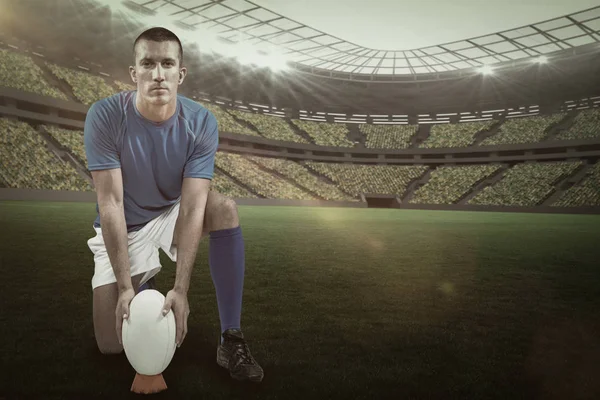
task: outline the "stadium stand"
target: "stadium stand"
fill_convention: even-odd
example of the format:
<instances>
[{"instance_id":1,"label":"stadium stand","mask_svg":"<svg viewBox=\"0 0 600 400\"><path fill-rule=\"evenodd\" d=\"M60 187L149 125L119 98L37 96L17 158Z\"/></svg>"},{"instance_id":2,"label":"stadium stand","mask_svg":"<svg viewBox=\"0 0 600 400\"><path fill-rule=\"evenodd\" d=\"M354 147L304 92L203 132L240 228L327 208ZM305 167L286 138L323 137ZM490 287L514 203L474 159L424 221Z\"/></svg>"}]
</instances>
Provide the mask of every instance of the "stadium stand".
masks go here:
<instances>
[{"instance_id":1,"label":"stadium stand","mask_svg":"<svg viewBox=\"0 0 600 400\"><path fill-rule=\"evenodd\" d=\"M428 169L424 166L406 166L372 165L344 164L306 161L304 165L316 172L325 176L338 184L340 189L355 196L360 196L361 193L374 194L389 194L402 195L411 181L417 178Z\"/></svg>"},{"instance_id":2,"label":"stadium stand","mask_svg":"<svg viewBox=\"0 0 600 400\"><path fill-rule=\"evenodd\" d=\"M559 122L565 117L566 113L560 113L547 116L533 116L508 119L500 126L499 130L496 134L485 139L479 144L480 146L527 143L541 142L547 134L546 130L555 124Z\"/></svg>"},{"instance_id":3,"label":"stadium stand","mask_svg":"<svg viewBox=\"0 0 600 400\"><path fill-rule=\"evenodd\" d=\"M409 147L411 143L411 138L418 132L418 125L387 125L359 124L359 130L365 137L365 147L369 148L392 149L405 149Z\"/></svg>"},{"instance_id":4,"label":"stadium stand","mask_svg":"<svg viewBox=\"0 0 600 400\"><path fill-rule=\"evenodd\" d=\"M87 160L85 152L85 148L83 142L83 131L74 131L58 128L54 126L44 126L48 133L66 149L79 159L84 167L87 166ZM214 176L210 189L215 189L221 193L236 198L257 198L257 196L237 184L227 176L216 170Z\"/></svg>"},{"instance_id":5,"label":"stadium stand","mask_svg":"<svg viewBox=\"0 0 600 400\"><path fill-rule=\"evenodd\" d=\"M217 170L214 173L213 179L211 183L211 190L215 190L224 195L234 198L255 198L259 197L250 192L236 183L230 178L228 176Z\"/></svg>"},{"instance_id":6,"label":"stadium stand","mask_svg":"<svg viewBox=\"0 0 600 400\"><path fill-rule=\"evenodd\" d=\"M0 118L0 158L2 162L0 173L4 182L11 188L45 189L56 190L87 191L93 190L88 182L83 179L71 165L60 160L46 149L45 142L31 126L23 122Z\"/></svg>"},{"instance_id":7,"label":"stadium stand","mask_svg":"<svg viewBox=\"0 0 600 400\"><path fill-rule=\"evenodd\" d=\"M55 126L43 126L50 135L57 141L68 151L76 157L87 168L87 157L85 151L83 135L83 131L76 131L59 128Z\"/></svg>"},{"instance_id":8,"label":"stadium stand","mask_svg":"<svg viewBox=\"0 0 600 400\"><path fill-rule=\"evenodd\" d=\"M261 170L250 161L238 154L218 152L215 158L215 165L220 169L249 187L258 194L267 198L278 199L296 199L317 200L315 196L276 176L267 172Z\"/></svg>"},{"instance_id":9,"label":"stadium stand","mask_svg":"<svg viewBox=\"0 0 600 400\"><path fill-rule=\"evenodd\" d=\"M581 139L596 138L600 137L600 108L596 108L592 109L584 110L575 116L573 125L567 130L560 133L552 139L557 140L562 140Z\"/></svg>"},{"instance_id":10,"label":"stadium stand","mask_svg":"<svg viewBox=\"0 0 600 400\"><path fill-rule=\"evenodd\" d=\"M579 161L565 161L564 162L530 163L517 164L507 171L505 176L497 183L491 186L486 187L477 195L467 203L477 205L510 206L535 206L541 204L555 189L554 185L560 180L574 172L582 163Z\"/></svg>"},{"instance_id":11,"label":"stadium stand","mask_svg":"<svg viewBox=\"0 0 600 400\"><path fill-rule=\"evenodd\" d=\"M58 128L54 126L44 126L48 133L66 149L79 159L83 166L87 166L87 161L83 139L83 131L74 131ZM216 170L214 176L210 189L214 189L226 195L237 198L257 198L257 196L237 184L227 176Z\"/></svg>"},{"instance_id":12,"label":"stadium stand","mask_svg":"<svg viewBox=\"0 0 600 400\"><path fill-rule=\"evenodd\" d=\"M416 190L409 203L416 204L454 204L477 184L499 170L501 167L497 165L470 165L468 166L441 166L432 171L429 179L425 185Z\"/></svg>"},{"instance_id":13,"label":"stadium stand","mask_svg":"<svg viewBox=\"0 0 600 400\"><path fill-rule=\"evenodd\" d=\"M470 146L474 143L476 134L481 131L489 129L498 121L493 120L487 121L467 122L451 124L438 124L432 125L430 134L427 138L419 147L424 148L441 148L464 147Z\"/></svg>"},{"instance_id":14,"label":"stadium stand","mask_svg":"<svg viewBox=\"0 0 600 400\"><path fill-rule=\"evenodd\" d=\"M76 98L84 104L88 105L117 93L117 91L105 82L105 80L98 76L62 67L51 63L45 62L45 64L57 78L62 79L70 85Z\"/></svg>"},{"instance_id":15,"label":"stadium stand","mask_svg":"<svg viewBox=\"0 0 600 400\"><path fill-rule=\"evenodd\" d=\"M360 201L360 193L373 193L403 195L408 185L427 171L427 167L344 164L309 161L297 162L284 159L218 152L212 188L234 198L313 199ZM62 190L93 190L69 163L63 161L46 148L46 142L33 127L25 123L1 118L0 123L0 152L3 162L0 171L0 187ZM298 143L310 143L307 139L295 131L296 127L306 133L319 146L354 147L355 143L349 139L349 128L344 124L291 119L292 126L284 118L222 108L217 105L198 101L216 116L220 131ZM547 197L554 192L556 183L573 172L582 163L577 161L559 162L516 164L496 183L475 195L467 204L506 206L535 206L555 200ZM426 184L415 190L409 202L413 204L454 204L470 192L472 188L496 172L499 166L485 164L468 166L440 166L432 171ZM44 79L45 68L26 55L13 51L0 49L0 85L65 100L67 96ZM565 112L546 116L514 118L504 121L496 133L482 141L479 145L496 145L541 142L550 128L565 118ZM101 77L45 62L46 66L55 76L69 84L78 100L87 105L123 90L136 90L133 85L117 80L108 83ZM497 121L490 121L432 125L429 136L419 147L426 148L466 147L473 145L477 134L491 128ZM365 138L365 147L377 149L407 149L418 130L418 125L381 125L359 124L357 129ZM596 163L579 183L565 191L551 206L558 207L600 206L600 164ZM600 138L600 108L582 110L574 118L570 128L559 133L552 140ZM83 132L45 126L51 136L86 167Z\"/></svg>"},{"instance_id":16,"label":"stadium stand","mask_svg":"<svg viewBox=\"0 0 600 400\"><path fill-rule=\"evenodd\" d=\"M276 172L294 181L300 186L312 192L317 194L325 200L350 201L358 201L358 198L353 198L340 190L335 186L318 178L303 166L291 160L254 156L247 156L246 158L266 168Z\"/></svg>"},{"instance_id":17,"label":"stadium stand","mask_svg":"<svg viewBox=\"0 0 600 400\"><path fill-rule=\"evenodd\" d=\"M196 101L211 112L215 117L217 119L219 132L226 132L230 133L254 136L260 137L260 135L247 127L240 124L230 115L226 111L222 109L217 105L199 101Z\"/></svg>"},{"instance_id":18,"label":"stadium stand","mask_svg":"<svg viewBox=\"0 0 600 400\"><path fill-rule=\"evenodd\" d=\"M291 122L299 128L304 131L314 140L315 144L322 146L351 147L355 146L354 142L350 141L347 137L349 131L345 124L337 123L333 123L317 122L292 119Z\"/></svg>"},{"instance_id":19,"label":"stadium stand","mask_svg":"<svg viewBox=\"0 0 600 400\"><path fill-rule=\"evenodd\" d=\"M136 90L136 86L135 88L133 85L122 82L118 80L113 81L119 90L120 91L129 91Z\"/></svg>"},{"instance_id":20,"label":"stadium stand","mask_svg":"<svg viewBox=\"0 0 600 400\"><path fill-rule=\"evenodd\" d=\"M44 79L43 73L39 66L28 56L11 51L0 49L0 86L3 86L47 96L64 100L68 100L67 96L51 85Z\"/></svg>"},{"instance_id":21,"label":"stadium stand","mask_svg":"<svg viewBox=\"0 0 600 400\"><path fill-rule=\"evenodd\" d=\"M592 206L600 206L600 161L595 163L589 171L587 171L586 176L577 184L565 191L559 199L553 204L550 206L559 207L569 207Z\"/></svg>"},{"instance_id":22,"label":"stadium stand","mask_svg":"<svg viewBox=\"0 0 600 400\"><path fill-rule=\"evenodd\" d=\"M269 116L236 110L228 110L228 112L240 119L241 119L250 123L266 138L276 140L308 144L308 141L294 132L287 122L282 118L274 116Z\"/></svg>"}]
</instances>

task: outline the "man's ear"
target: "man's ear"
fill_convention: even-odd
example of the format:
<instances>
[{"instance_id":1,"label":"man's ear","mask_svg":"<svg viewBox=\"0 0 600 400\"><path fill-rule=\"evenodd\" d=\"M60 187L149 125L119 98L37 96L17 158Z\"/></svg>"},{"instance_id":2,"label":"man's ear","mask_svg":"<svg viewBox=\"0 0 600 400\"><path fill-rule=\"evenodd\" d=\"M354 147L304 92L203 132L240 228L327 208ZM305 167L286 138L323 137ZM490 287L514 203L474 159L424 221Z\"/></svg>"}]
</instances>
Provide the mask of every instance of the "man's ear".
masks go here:
<instances>
[{"instance_id":1,"label":"man's ear","mask_svg":"<svg viewBox=\"0 0 600 400\"><path fill-rule=\"evenodd\" d=\"M187 69L184 67L180 69L179 76L179 81L178 81L180 85L182 84L187 74Z\"/></svg>"},{"instance_id":2,"label":"man's ear","mask_svg":"<svg viewBox=\"0 0 600 400\"><path fill-rule=\"evenodd\" d=\"M135 67L131 66L129 67L129 71L132 81L135 83L137 83L137 79Z\"/></svg>"}]
</instances>

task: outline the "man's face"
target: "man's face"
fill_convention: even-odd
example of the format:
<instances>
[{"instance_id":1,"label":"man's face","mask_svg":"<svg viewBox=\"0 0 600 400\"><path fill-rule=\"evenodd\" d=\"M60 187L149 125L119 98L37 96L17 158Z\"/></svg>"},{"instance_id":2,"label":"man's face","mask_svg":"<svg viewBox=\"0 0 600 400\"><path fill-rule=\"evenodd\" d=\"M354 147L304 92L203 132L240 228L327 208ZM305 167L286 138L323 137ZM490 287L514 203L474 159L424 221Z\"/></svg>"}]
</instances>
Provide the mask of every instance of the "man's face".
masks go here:
<instances>
[{"instance_id":1,"label":"man's face","mask_svg":"<svg viewBox=\"0 0 600 400\"><path fill-rule=\"evenodd\" d=\"M143 40L137 43L136 54L136 65L130 68L130 72L133 79L137 84L138 95L146 102L155 105L164 105L169 103L177 94L178 87L183 81L186 72L186 68L180 68L179 61L179 47L177 43L172 41L159 42Z\"/></svg>"}]
</instances>

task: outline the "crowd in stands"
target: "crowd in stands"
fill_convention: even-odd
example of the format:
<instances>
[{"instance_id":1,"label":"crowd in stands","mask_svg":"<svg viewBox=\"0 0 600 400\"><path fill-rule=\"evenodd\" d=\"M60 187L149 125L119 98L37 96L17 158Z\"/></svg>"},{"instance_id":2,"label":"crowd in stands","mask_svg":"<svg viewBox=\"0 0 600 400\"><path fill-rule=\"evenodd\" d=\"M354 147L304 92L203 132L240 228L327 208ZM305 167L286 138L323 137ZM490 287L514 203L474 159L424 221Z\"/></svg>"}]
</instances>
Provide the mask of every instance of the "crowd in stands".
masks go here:
<instances>
[{"instance_id":1,"label":"crowd in stands","mask_svg":"<svg viewBox=\"0 0 600 400\"><path fill-rule=\"evenodd\" d=\"M0 155L1 163L0 174L3 181L11 188L63 190L78 191L92 191L90 184L80 176L73 166L61 160L46 148L46 144L40 135L27 123L0 118Z\"/></svg>"},{"instance_id":2,"label":"crowd in stands","mask_svg":"<svg viewBox=\"0 0 600 400\"><path fill-rule=\"evenodd\" d=\"M219 107L218 105L205 102L198 101L199 105L200 104L212 113L215 117L218 123L219 132L226 132L230 133L254 136L260 137L260 135L251 129L238 123L233 117L224 110Z\"/></svg>"},{"instance_id":3,"label":"crowd in stands","mask_svg":"<svg viewBox=\"0 0 600 400\"><path fill-rule=\"evenodd\" d=\"M269 116L256 113L246 112L235 110L227 111L239 119L240 119L250 123L259 131L262 136L269 139L308 144L309 142L303 137L297 134L290 126L285 119L275 116Z\"/></svg>"},{"instance_id":4,"label":"crowd in stands","mask_svg":"<svg viewBox=\"0 0 600 400\"><path fill-rule=\"evenodd\" d=\"M294 131L287 121L279 117L232 110L226 111L217 105L199 102L214 114L218 121L220 131L255 136L263 136L270 139L300 143L310 143L307 139ZM68 100L67 96L44 79L44 73L30 56L15 51L0 49L0 86L10 87L43 95ZM135 90L135 86L130 83L114 80L110 83L100 76L90 73L60 66L49 62L44 62L45 67L56 77L66 82L71 88L77 100L87 105L125 90ZM481 146L540 142L546 138L549 129L565 117L564 112L547 116L524 117L508 119L500 126L498 132L482 141ZM477 133L488 129L497 121L485 121L448 124L436 124L432 126L430 136L418 147L425 148L441 148L466 147L473 144ZM411 139L418 130L418 125L383 125L361 124L357 127L365 137L365 147L370 148L393 149L405 149L410 147ZM315 144L321 146L354 147L355 143L348 138L348 127L342 123L329 123L292 119L292 123L311 137ZM600 137L600 109L596 108L582 111L576 116L572 127L559 133L553 140L563 140ZM250 127L235 120L232 115L253 125L260 134Z\"/></svg>"},{"instance_id":5,"label":"crowd in stands","mask_svg":"<svg viewBox=\"0 0 600 400\"><path fill-rule=\"evenodd\" d=\"M349 131L345 124L337 123L318 122L302 120L292 119L292 123L305 132L313 139L316 145L323 146L350 147L354 147L355 143L347 138Z\"/></svg>"},{"instance_id":6,"label":"crowd in stands","mask_svg":"<svg viewBox=\"0 0 600 400\"><path fill-rule=\"evenodd\" d=\"M493 120L485 121L467 122L448 124L436 124L431 127L430 135L427 138L419 147L424 148L441 148L464 147L470 146L474 143L476 134L479 132L490 129L497 121Z\"/></svg>"},{"instance_id":7,"label":"crowd in stands","mask_svg":"<svg viewBox=\"0 0 600 400\"><path fill-rule=\"evenodd\" d=\"M380 124L376 125L372 124L359 124L359 130L365 137L365 147L369 148L390 149L405 149L409 147L411 143L411 138L418 132L418 125L396 125Z\"/></svg>"},{"instance_id":8,"label":"crowd in stands","mask_svg":"<svg viewBox=\"0 0 600 400\"><path fill-rule=\"evenodd\" d=\"M543 141L549 128L563 119L566 114L561 113L550 115L538 116L507 119L500 127L497 133L483 140L480 144L481 146L492 145L517 144L522 143L533 143Z\"/></svg>"},{"instance_id":9,"label":"crowd in stands","mask_svg":"<svg viewBox=\"0 0 600 400\"><path fill-rule=\"evenodd\" d=\"M68 100L67 96L44 79L44 73L31 57L16 51L0 49L0 85L52 97ZM278 117L230 110L231 114L252 124L261 134L235 120L228 112L216 105L200 102L216 116L221 131L254 136L263 136L270 139L303 143L309 143L304 137L296 133L285 120ZM114 80L110 83L100 76L90 73L60 66L49 62L44 62L45 67L56 77L68 83L78 101L88 105L121 91L136 89L131 83ZM508 119L500 127L497 133L483 140L480 146L539 142L545 139L549 128L563 119L566 114L560 113L547 116L525 117ZM466 147L472 145L477 133L490 128L496 121L447 124L436 124L432 126L430 136L419 146L423 148L439 148ZM366 148L397 149L409 148L411 139L418 130L418 125L382 125L360 124L359 129L366 139L365 144ZM348 129L345 124L308 121L295 119L291 122L310 136L318 146L354 147L355 143L348 139ZM600 109L596 108L582 111L576 116L572 127L559 133L553 140L564 140L600 137Z\"/></svg>"},{"instance_id":10,"label":"crowd in stands","mask_svg":"<svg viewBox=\"0 0 600 400\"><path fill-rule=\"evenodd\" d=\"M67 150L77 158L78 158L82 165L87 166L87 157L85 151L83 131L77 131L64 129L49 125L43 127L61 146Z\"/></svg>"},{"instance_id":11,"label":"crowd in stands","mask_svg":"<svg viewBox=\"0 0 600 400\"><path fill-rule=\"evenodd\" d=\"M246 189L240 186L234 181L226 175L221 172L217 170L213 173L213 178L211 184L211 190L215 190L220 193L233 198L257 198L257 196Z\"/></svg>"},{"instance_id":12,"label":"crowd in stands","mask_svg":"<svg viewBox=\"0 0 600 400\"><path fill-rule=\"evenodd\" d=\"M556 202L551 206L566 207L591 206L600 206L600 161L598 161L586 172L586 176L577 184L566 190Z\"/></svg>"},{"instance_id":13,"label":"crowd in stands","mask_svg":"<svg viewBox=\"0 0 600 400\"><path fill-rule=\"evenodd\" d=\"M136 90L136 87L131 84L122 82L123 81L115 80L114 82L119 91L129 91Z\"/></svg>"},{"instance_id":14,"label":"crowd in stands","mask_svg":"<svg viewBox=\"0 0 600 400\"><path fill-rule=\"evenodd\" d=\"M0 86L3 86L64 100L68 100L67 96L51 85L45 79L43 73L39 66L28 56L16 52L0 49Z\"/></svg>"},{"instance_id":15,"label":"crowd in stands","mask_svg":"<svg viewBox=\"0 0 600 400\"><path fill-rule=\"evenodd\" d=\"M56 77L68 83L72 89L74 95L81 103L88 105L105 98L111 96L116 93L116 90L106 83L104 79L99 76L84 72L77 71L72 69L66 68L47 62L45 64Z\"/></svg>"},{"instance_id":16,"label":"crowd in stands","mask_svg":"<svg viewBox=\"0 0 600 400\"><path fill-rule=\"evenodd\" d=\"M283 159L218 152L215 161L216 169L211 188L234 198L256 198L289 199L358 201L361 194L388 194L403 195L411 181L423 176L428 166L402 166L345 164L309 161L298 162ZM87 191L93 190L89 183L79 175L74 168L47 149L44 139L27 123L0 118L0 156L2 163L0 170L0 181L5 187L22 188ZM476 205L515 206L538 206L556 189L555 185L582 165L581 161L522 163L511 167L499 182L485 188L467 203ZM454 204L480 182L499 170L500 166L485 164L465 166L439 166L431 172L426 184L416 190L409 202L413 204ZM600 206L600 161L587 171L583 180L565 192L553 205L561 207ZM46 131L85 165L85 155L82 132L65 130L51 126L45 126Z\"/></svg>"},{"instance_id":17,"label":"crowd in stands","mask_svg":"<svg viewBox=\"0 0 600 400\"><path fill-rule=\"evenodd\" d=\"M480 205L509 206L535 206L541 204L554 190L557 182L575 171L582 163L579 161L567 161L563 162L533 163L526 163L518 164L509 169L501 180L491 186L486 187L477 195L468 202L469 204Z\"/></svg>"},{"instance_id":18,"label":"crowd in stands","mask_svg":"<svg viewBox=\"0 0 600 400\"><path fill-rule=\"evenodd\" d=\"M389 194L402 195L405 191L409 183L420 176L427 170L427 166L407 166L373 165L345 164L306 161L305 165L314 171L327 177L337 184L342 190L355 196L362 194Z\"/></svg>"},{"instance_id":19,"label":"crowd in stands","mask_svg":"<svg viewBox=\"0 0 600 400\"><path fill-rule=\"evenodd\" d=\"M311 161L298 162L282 159L218 152L212 188L232 197L243 198L316 199L358 201L361 193L371 193L403 195L409 183L427 171L426 166L402 166L343 164ZM70 165L47 149L44 139L30 125L0 117L0 186L60 190L93 190L89 183ZM18 52L0 49L0 85L65 100L67 96L47 81L43 75L50 73L70 86L77 100L87 105L123 90L136 90L132 84L116 80L110 82L99 76L46 62L38 66L32 57ZM220 131L297 143L309 143L304 134L298 134L295 127L303 131L319 146L354 147L355 143L348 138L349 129L344 123L328 123L294 119L289 122L284 118L234 110L226 110L215 104L199 102L213 113L218 121ZM508 170L501 180L483 190L470 200L468 204L510 206L533 206L541 204L555 189L557 183L583 163L576 161L555 162L518 164ZM409 203L415 204L454 204L480 182L498 171L499 166L486 164L469 166L441 166L433 170L425 185L416 190ZM495 134L483 140L481 146L540 142L546 138L551 128L565 118L565 113L546 116L515 118L504 121ZM479 132L490 129L497 121L490 121L432 125L430 135L419 147L424 148L447 148L472 146ZM407 149L418 130L418 125L382 125L360 124L357 129L365 136L365 147L378 149ZM600 163L596 163L581 182L564 192L552 206L600 206ZM600 108L580 111L575 117L572 126L556 135L553 140L600 138ZM82 132L44 126L49 134L86 167L86 158Z\"/></svg>"},{"instance_id":20,"label":"crowd in stands","mask_svg":"<svg viewBox=\"0 0 600 400\"><path fill-rule=\"evenodd\" d=\"M556 140L562 140L583 139L596 138L600 137L600 108L581 110L580 113L575 116L573 125L567 130L561 132L552 139Z\"/></svg>"},{"instance_id":21,"label":"crowd in stands","mask_svg":"<svg viewBox=\"0 0 600 400\"><path fill-rule=\"evenodd\" d=\"M236 179L243 183L257 193L267 198L280 199L298 199L315 200L317 198L308 192L281 178L268 172L262 170L243 156L239 154L218 152L215 158L215 166L222 170Z\"/></svg>"},{"instance_id":22,"label":"crowd in stands","mask_svg":"<svg viewBox=\"0 0 600 400\"><path fill-rule=\"evenodd\" d=\"M413 204L454 204L470 191L474 186L500 169L500 165L484 164L482 165L454 166L442 166L438 167L431 172L430 176L425 185L417 189L409 202Z\"/></svg>"},{"instance_id":23,"label":"crowd in stands","mask_svg":"<svg viewBox=\"0 0 600 400\"><path fill-rule=\"evenodd\" d=\"M318 195L326 200L351 201L358 201L358 199L350 196L341 191L338 187L319 178L309 171L304 167L296 162L284 159L255 156L247 156L248 159L272 171L280 174L292 180L298 185Z\"/></svg>"}]
</instances>

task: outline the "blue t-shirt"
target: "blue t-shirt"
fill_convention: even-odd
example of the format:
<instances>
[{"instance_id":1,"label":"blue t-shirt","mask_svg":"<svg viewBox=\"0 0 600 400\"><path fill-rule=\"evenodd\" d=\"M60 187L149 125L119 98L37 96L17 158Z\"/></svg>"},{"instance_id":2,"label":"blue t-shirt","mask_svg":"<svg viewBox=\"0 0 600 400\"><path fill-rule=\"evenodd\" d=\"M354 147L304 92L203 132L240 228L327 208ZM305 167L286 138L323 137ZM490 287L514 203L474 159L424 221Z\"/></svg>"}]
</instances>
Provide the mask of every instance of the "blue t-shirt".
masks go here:
<instances>
[{"instance_id":1,"label":"blue t-shirt","mask_svg":"<svg viewBox=\"0 0 600 400\"><path fill-rule=\"evenodd\" d=\"M152 122L141 115L135 105L136 91L125 91L96 102L89 108L84 125L84 141L89 171L121 168L123 180L123 197L125 218L128 232L136 231L172 206L181 196L183 179L188 177L212 179L213 175L215 154L218 146L218 131L216 118L206 109L196 102L181 95L177 95L177 108L175 114L166 121L159 123ZM100 227L100 217L96 206L97 216L94 222L94 227Z\"/></svg>"}]
</instances>

